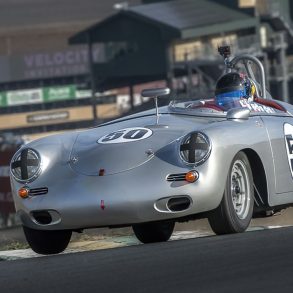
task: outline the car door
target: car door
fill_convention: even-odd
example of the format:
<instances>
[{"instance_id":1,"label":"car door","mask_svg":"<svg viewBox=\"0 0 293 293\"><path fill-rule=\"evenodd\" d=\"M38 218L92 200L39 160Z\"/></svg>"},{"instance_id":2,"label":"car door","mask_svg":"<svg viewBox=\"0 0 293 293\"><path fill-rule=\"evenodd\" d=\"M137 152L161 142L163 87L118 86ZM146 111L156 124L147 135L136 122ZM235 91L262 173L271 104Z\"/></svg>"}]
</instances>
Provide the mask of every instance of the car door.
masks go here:
<instances>
[{"instance_id":1,"label":"car door","mask_svg":"<svg viewBox=\"0 0 293 293\"><path fill-rule=\"evenodd\" d=\"M276 193L279 194L293 192L293 118L284 114L283 116L271 115L262 116L262 119L266 128L270 142L272 153L272 158L274 167L275 179L274 177Z\"/></svg>"}]
</instances>

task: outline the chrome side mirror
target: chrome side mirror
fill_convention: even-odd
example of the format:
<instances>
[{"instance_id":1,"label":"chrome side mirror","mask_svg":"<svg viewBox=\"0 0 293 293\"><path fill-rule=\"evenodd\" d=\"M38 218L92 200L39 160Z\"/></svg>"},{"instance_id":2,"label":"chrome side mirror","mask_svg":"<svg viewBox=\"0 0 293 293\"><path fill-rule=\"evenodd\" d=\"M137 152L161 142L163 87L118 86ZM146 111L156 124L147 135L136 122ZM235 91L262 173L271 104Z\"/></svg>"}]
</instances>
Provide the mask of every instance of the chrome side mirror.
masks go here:
<instances>
[{"instance_id":1,"label":"chrome side mirror","mask_svg":"<svg viewBox=\"0 0 293 293\"><path fill-rule=\"evenodd\" d=\"M248 120L248 119L250 115L250 110L247 108L235 108L228 110L228 111L226 116L227 120Z\"/></svg>"},{"instance_id":2,"label":"chrome side mirror","mask_svg":"<svg viewBox=\"0 0 293 293\"><path fill-rule=\"evenodd\" d=\"M143 97L147 97L154 98L155 102L156 112L156 125L160 124L159 123L159 118L158 101L158 97L161 97L166 96L170 94L170 89L168 88L155 88L153 89L144 89L141 94Z\"/></svg>"},{"instance_id":3,"label":"chrome side mirror","mask_svg":"<svg viewBox=\"0 0 293 293\"><path fill-rule=\"evenodd\" d=\"M170 94L170 89L168 88L157 88L153 89L144 89L141 94L144 97L148 97L155 98L168 95Z\"/></svg>"}]
</instances>

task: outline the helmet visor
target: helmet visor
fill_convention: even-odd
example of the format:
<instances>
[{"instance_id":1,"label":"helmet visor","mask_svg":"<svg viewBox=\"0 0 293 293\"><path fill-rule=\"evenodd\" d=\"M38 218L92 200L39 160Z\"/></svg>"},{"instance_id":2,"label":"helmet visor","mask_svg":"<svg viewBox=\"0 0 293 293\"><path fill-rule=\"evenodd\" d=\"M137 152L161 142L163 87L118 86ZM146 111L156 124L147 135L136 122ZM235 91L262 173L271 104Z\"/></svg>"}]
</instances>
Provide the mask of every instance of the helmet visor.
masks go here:
<instances>
[{"instance_id":1,"label":"helmet visor","mask_svg":"<svg viewBox=\"0 0 293 293\"><path fill-rule=\"evenodd\" d=\"M229 106L230 107L234 107L239 106L239 101L240 99L246 97L245 90L235 90L237 91L233 91L220 94L216 95L216 101L218 105L225 107Z\"/></svg>"}]
</instances>

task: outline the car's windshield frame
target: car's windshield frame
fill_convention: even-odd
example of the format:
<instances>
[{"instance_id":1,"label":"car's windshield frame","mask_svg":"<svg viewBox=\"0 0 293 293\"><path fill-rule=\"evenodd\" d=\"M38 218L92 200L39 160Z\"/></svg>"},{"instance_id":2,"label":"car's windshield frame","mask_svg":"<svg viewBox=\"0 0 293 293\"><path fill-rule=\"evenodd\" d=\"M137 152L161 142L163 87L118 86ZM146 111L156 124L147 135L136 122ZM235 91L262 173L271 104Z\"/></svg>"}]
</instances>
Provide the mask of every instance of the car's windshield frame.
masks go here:
<instances>
[{"instance_id":1,"label":"car's windshield frame","mask_svg":"<svg viewBox=\"0 0 293 293\"><path fill-rule=\"evenodd\" d=\"M217 117L219 118L227 116L227 113L231 108L227 110L221 110L220 106L218 110L214 109L208 107L210 106L205 107L205 103L210 103L215 100L212 98L206 98L208 99L188 100L172 100L169 104L168 109L170 113L179 114L183 114L202 117ZM271 113L264 111L256 111L251 108L250 116L292 116L288 112L284 112L274 109L275 112ZM188 106L192 104L196 107L188 107ZM242 108L249 108L244 106L239 106ZM183 106L185 104L189 105L185 107Z\"/></svg>"}]
</instances>

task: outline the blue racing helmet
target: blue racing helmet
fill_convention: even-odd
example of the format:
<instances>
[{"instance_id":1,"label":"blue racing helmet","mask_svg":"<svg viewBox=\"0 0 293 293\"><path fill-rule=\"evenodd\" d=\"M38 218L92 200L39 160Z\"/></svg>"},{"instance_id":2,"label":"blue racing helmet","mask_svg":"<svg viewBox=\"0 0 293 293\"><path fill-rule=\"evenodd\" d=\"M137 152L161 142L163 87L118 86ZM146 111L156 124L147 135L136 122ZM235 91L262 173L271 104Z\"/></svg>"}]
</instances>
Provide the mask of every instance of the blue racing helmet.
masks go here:
<instances>
[{"instance_id":1,"label":"blue racing helmet","mask_svg":"<svg viewBox=\"0 0 293 293\"><path fill-rule=\"evenodd\" d=\"M239 106L239 100L242 98L246 98L247 96L247 91L246 87L247 83L245 78L244 78L238 73L233 72L235 73L229 73L224 75L217 81L215 93L215 100L218 105L223 107L226 108L235 107Z\"/></svg>"}]
</instances>

